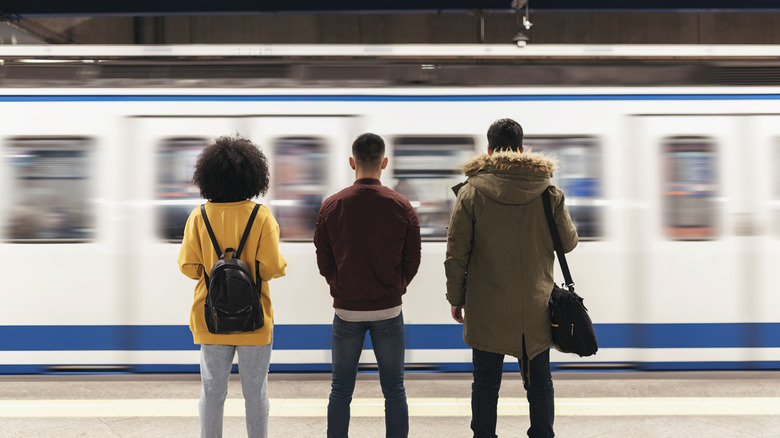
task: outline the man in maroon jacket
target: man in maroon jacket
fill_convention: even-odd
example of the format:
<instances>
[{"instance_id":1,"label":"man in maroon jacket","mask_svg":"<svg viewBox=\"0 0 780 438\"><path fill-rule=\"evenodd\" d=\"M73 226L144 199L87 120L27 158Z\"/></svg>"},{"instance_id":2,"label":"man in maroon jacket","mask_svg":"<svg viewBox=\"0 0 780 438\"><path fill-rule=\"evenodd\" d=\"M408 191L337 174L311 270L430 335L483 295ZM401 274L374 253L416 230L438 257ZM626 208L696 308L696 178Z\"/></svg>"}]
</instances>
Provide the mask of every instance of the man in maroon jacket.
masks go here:
<instances>
[{"instance_id":1,"label":"man in maroon jacket","mask_svg":"<svg viewBox=\"0 0 780 438\"><path fill-rule=\"evenodd\" d=\"M402 311L402 296L418 269L421 255L421 242L419 224L415 211L405 197L382 185L379 179L388 162L382 137L367 132L355 140L349 162L356 175L355 183L325 200L319 211L314 237L319 270L329 284L335 310L332 332L332 386L328 408L328 437L347 438L350 418L350 404L355 384L358 364L367 331L370 335L379 370L380 382L385 399L386 437L408 437L408 410L404 385L405 332Z\"/></svg>"}]
</instances>

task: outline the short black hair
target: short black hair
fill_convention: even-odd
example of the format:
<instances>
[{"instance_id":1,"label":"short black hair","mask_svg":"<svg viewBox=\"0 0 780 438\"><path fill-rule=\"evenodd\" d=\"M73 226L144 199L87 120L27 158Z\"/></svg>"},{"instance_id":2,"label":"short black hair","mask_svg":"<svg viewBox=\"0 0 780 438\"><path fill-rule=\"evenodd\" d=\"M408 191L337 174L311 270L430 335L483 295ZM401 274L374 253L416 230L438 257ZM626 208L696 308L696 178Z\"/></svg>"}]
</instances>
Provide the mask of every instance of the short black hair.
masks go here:
<instances>
[{"instance_id":1,"label":"short black hair","mask_svg":"<svg viewBox=\"0 0 780 438\"><path fill-rule=\"evenodd\" d=\"M267 159L257 146L247 139L239 136L223 136L216 139L203 150L196 162L192 181L200 190L201 196L207 200L219 202L234 202L250 199L266 193L269 187L270 175Z\"/></svg>"},{"instance_id":2,"label":"short black hair","mask_svg":"<svg viewBox=\"0 0 780 438\"><path fill-rule=\"evenodd\" d=\"M507 150L515 151L519 152L523 144L523 130L520 124L512 119L506 118L495 121L491 126L487 133L489 147L494 151Z\"/></svg>"},{"instance_id":3,"label":"short black hair","mask_svg":"<svg viewBox=\"0 0 780 438\"><path fill-rule=\"evenodd\" d=\"M379 169L385 153L385 144L383 139L378 135L371 133L364 133L357 138L353 143L352 148L352 155L358 166L364 169L371 170Z\"/></svg>"}]
</instances>

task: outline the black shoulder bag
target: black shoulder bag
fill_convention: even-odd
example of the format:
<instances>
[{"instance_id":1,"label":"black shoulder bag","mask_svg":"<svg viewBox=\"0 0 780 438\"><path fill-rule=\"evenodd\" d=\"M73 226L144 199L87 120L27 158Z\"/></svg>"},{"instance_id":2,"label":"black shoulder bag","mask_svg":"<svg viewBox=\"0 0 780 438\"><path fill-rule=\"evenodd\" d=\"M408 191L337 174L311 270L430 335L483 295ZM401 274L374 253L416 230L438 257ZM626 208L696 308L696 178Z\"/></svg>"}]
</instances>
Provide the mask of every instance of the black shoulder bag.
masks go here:
<instances>
[{"instance_id":1,"label":"black shoulder bag","mask_svg":"<svg viewBox=\"0 0 780 438\"><path fill-rule=\"evenodd\" d=\"M550 311L553 345L557 350L566 353L573 353L582 357L595 354L598 349L597 342L592 322L583 303L583 299L574 292L574 285L565 256L561 239L554 220L549 186L542 194L545 213L557 256L565 279L565 289L554 284L548 306Z\"/></svg>"}]
</instances>

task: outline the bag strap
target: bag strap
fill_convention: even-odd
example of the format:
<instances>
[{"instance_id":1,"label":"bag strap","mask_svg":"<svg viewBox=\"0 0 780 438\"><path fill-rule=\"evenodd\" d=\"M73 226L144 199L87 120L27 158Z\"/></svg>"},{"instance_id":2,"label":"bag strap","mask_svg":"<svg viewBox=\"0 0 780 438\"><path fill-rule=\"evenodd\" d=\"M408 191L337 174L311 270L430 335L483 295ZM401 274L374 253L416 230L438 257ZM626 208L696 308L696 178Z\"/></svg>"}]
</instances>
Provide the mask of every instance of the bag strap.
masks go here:
<instances>
[{"instance_id":1,"label":"bag strap","mask_svg":"<svg viewBox=\"0 0 780 438\"><path fill-rule=\"evenodd\" d=\"M551 186L542 193L544 208L548 226L552 237L555 250L563 273L567 288L573 291L574 283L565 256L561 239L554 220L552 208L552 202L550 194Z\"/></svg>"},{"instance_id":2,"label":"bag strap","mask_svg":"<svg viewBox=\"0 0 780 438\"><path fill-rule=\"evenodd\" d=\"M256 204L249 218L239 245L234 257L236 258L240 258L240 255L247 240L251 230L253 222L256 216L260 206L260 204Z\"/></svg>"},{"instance_id":3,"label":"bag strap","mask_svg":"<svg viewBox=\"0 0 780 438\"><path fill-rule=\"evenodd\" d=\"M233 257L238 259L242 250L248 238L251 228L260 206L260 204L256 204L250 216L238 248ZM205 203L200 206L202 216L214 248L218 257L222 257L222 252L219 246L215 235L211 226L210 222L206 213Z\"/></svg>"},{"instance_id":4,"label":"bag strap","mask_svg":"<svg viewBox=\"0 0 780 438\"><path fill-rule=\"evenodd\" d=\"M205 204L201 204L200 208L201 212L203 218L213 246L217 254L218 258L222 257L222 252L219 246L209 220L206 213Z\"/></svg>"}]
</instances>

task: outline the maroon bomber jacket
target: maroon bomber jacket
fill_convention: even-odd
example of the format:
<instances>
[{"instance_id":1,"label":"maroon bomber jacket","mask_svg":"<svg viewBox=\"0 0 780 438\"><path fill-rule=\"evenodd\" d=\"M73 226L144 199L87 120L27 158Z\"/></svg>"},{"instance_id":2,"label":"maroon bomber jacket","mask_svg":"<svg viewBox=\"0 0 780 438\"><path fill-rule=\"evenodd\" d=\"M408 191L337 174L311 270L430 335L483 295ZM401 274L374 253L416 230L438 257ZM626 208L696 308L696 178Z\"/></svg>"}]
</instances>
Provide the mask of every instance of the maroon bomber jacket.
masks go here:
<instances>
[{"instance_id":1,"label":"maroon bomber jacket","mask_svg":"<svg viewBox=\"0 0 780 438\"><path fill-rule=\"evenodd\" d=\"M360 178L351 186L344 189L325 200L319 210L314 237L319 270L329 285L335 308L360 311L380 310L402 305L401 297L419 268L421 256L421 240L419 223L414 209L404 196L381 184L379 180L371 178Z\"/></svg>"}]
</instances>

